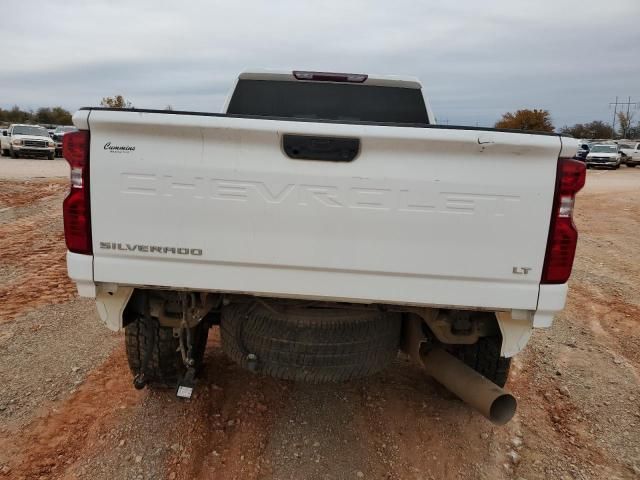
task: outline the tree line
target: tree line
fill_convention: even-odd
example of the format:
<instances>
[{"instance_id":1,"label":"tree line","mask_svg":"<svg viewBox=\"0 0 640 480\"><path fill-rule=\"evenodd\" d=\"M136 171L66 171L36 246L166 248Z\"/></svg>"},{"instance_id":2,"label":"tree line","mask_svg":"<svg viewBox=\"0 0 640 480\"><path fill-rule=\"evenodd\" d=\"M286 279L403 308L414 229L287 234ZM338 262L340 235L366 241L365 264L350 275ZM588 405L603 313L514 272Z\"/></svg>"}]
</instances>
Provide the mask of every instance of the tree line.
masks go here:
<instances>
[{"instance_id":1,"label":"tree line","mask_svg":"<svg viewBox=\"0 0 640 480\"><path fill-rule=\"evenodd\" d=\"M18 123L52 125L72 125L72 114L64 108L57 106L52 108L48 107L43 107L36 110L24 110L16 105L9 109L4 109L0 108L0 123L5 123L7 124ZM133 104L121 95L116 95L112 97L105 97L100 101L100 106L104 107L119 108L133 108ZM172 110L171 106L167 105L164 110Z\"/></svg>"},{"instance_id":2,"label":"tree line","mask_svg":"<svg viewBox=\"0 0 640 480\"><path fill-rule=\"evenodd\" d=\"M640 122L633 124L634 118L634 112L630 111L629 113L619 112L617 118L618 127L615 132L611 125L598 120L586 123L578 123L572 126L564 126L558 129L559 133L583 139L634 138L640 138ZM557 128L553 125L550 112L543 109L522 109L515 112L506 112L495 124L495 128L550 132L555 132ZM71 113L60 106L51 108L47 107L40 108L36 111L23 111L17 105L9 110L0 109L0 122L9 123L35 123L51 125L71 125ZM109 97L104 97L99 104L104 107L117 108L134 108L131 102L120 95ZM167 105L164 110L173 110L171 106Z\"/></svg>"},{"instance_id":3,"label":"tree line","mask_svg":"<svg viewBox=\"0 0 640 480\"><path fill-rule=\"evenodd\" d=\"M595 121L583 124L576 124L572 126L564 126L559 129L559 133L573 136L574 138L585 139L630 138L640 137L640 122L633 127L633 111L628 114L619 111L618 116L619 131L614 132L611 126L601 121ZM550 111L542 109L522 109L515 112L506 112L499 121L495 123L495 128L550 132L557 131L552 122ZM113 108L134 108L131 102L126 99L121 95L116 95L111 97L104 97L101 102L101 106ZM167 105L164 110L173 110L172 105Z\"/></svg>"},{"instance_id":4,"label":"tree line","mask_svg":"<svg viewBox=\"0 0 640 480\"><path fill-rule=\"evenodd\" d=\"M7 123L30 123L50 125L72 125L72 116L70 112L59 106L51 108L49 107L43 107L34 112L33 110L23 110L17 105L12 108L7 110L0 108L0 122Z\"/></svg>"},{"instance_id":5,"label":"tree line","mask_svg":"<svg viewBox=\"0 0 640 480\"><path fill-rule=\"evenodd\" d=\"M611 125L598 120L586 123L578 123L572 126L564 126L558 129L559 133L572 136L579 139L602 139L625 138L640 138L640 121L633 125L634 112L630 111L629 113L619 112L617 116L618 127L615 132ZM522 109L515 112L508 112L495 124L495 128L552 132L556 130L552 122L550 112L542 109Z\"/></svg>"}]
</instances>

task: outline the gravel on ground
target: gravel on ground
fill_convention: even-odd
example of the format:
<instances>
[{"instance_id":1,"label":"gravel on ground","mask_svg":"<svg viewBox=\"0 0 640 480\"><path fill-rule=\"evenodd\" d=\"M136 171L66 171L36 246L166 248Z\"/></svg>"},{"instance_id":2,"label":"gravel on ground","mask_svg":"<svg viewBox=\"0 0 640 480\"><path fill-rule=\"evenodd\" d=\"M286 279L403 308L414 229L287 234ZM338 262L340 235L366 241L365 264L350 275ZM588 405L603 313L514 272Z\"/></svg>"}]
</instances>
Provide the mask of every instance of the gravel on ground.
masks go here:
<instances>
[{"instance_id":1,"label":"gravel on ground","mask_svg":"<svg viewBox=\"0 0 640 480\"><path fill-rule=\"evenodd\" d=\"M77 298L65 272L60 206L67 187L63 180L26 178L0 181L0 313L0 479L294 479L640 479L640 261L640 169L621 169L617 171L589 171L586 189L578 195L576 222L581 234L567 306L550 329L536 331L524 352L516 357L507 387L518 397L519 410L511 424L497 428L462 404L401 355L388 370L372 378L336 385L304 385L257 376L240 369L222 354L217 329L211 332L206 358L206 371L191 402L177 400L173 391L135 391L125 360L122 335L110 333L98 320L93 302Z\"/></svg>"}]
</instances>

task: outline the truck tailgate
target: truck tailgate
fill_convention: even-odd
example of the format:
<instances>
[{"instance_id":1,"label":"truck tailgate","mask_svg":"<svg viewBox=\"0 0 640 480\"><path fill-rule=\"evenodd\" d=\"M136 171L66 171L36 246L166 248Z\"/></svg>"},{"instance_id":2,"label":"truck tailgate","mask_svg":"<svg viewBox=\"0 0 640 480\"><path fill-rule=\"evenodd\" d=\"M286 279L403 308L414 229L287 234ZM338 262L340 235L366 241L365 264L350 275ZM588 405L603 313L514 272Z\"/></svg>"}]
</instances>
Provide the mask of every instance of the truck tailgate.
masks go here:
<instances>
[{"instance_id":1,"label":"truck tailgate","mask_svg":"<svg viewBox=\"0 0 640 480\"><path fill-rule=\"evenodd\" d=\"M535 310L549 227L560 142L560 137L459 129L405 127L243 118L216 115L90 110L77 113L76 124L88 123L91 133L90 182L95 281L134 285L163 286L345 301ZM283 134L359 138L361 153L351 162L290 159L281 147Z\"/></svg>"}]
</instances>

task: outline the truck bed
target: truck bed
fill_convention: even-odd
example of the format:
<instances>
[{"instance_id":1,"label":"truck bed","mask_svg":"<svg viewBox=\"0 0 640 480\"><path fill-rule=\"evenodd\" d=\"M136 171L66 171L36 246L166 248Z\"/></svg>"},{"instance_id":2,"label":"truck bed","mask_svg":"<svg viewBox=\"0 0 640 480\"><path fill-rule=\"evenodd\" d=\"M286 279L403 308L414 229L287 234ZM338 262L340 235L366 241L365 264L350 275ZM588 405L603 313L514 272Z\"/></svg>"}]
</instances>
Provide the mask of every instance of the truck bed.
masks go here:
<instances>
[{"instance_id":1,"label":"truck bed","mask_svg":"<svg viewBox=\"0 0 640 480\"><path fill-rule=\"evenodd\" d=\"M204 290L367 303L376 302L414 305L536 310L553 201L558 157L563 149L561 136L516 133L486 129L424 125L400 126L347 122L256 118L217 114L135 110L83 109L73 117L77 127L90 130L90 192L94 282ZM360 151L352 161L340 162L291 158L283 152L283 135L308 135L360 139Z\"/></svg>"}]
</instances>

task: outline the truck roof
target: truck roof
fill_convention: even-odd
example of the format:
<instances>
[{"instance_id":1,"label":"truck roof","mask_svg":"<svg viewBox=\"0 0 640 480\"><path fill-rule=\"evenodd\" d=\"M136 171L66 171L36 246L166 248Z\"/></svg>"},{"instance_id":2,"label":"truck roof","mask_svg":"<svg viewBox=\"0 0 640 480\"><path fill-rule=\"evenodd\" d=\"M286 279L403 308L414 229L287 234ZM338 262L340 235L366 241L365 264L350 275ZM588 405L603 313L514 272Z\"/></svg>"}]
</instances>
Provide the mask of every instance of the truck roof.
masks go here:
<instances>
[{"instance_id":1,"label":"truck roof","mask_svg":"<svg viewBox=\"0 0 640 480\"><path fill-rule=\"evenodd\" d=\"M362 81L355 82L355 84L399 87L404 88L421 89L422 85L417 77L409 76L386 75L351 73L342 73L279 69L252 69L243 71L239 76L238 79L267 80L292 81L306 81L295 77L294 72L299 73L304 73L330 75L347 75L362 76L367 77Z\"/></svg>"}]
</instances>

